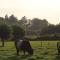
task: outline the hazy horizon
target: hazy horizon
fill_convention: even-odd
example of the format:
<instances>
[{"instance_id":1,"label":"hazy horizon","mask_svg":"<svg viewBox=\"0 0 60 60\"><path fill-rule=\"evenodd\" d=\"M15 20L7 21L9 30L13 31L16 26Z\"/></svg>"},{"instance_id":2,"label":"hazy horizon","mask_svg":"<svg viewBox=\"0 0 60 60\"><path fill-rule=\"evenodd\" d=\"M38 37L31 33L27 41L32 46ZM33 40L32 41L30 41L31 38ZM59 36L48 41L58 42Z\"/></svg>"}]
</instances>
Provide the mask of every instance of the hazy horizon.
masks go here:
<instances>
[{"instance_id":1,"label":"hazy horizon","mask_svg":"<svg viewBox=\"0 0 60 60\"><path fill-rule=\"evenodd\" d=\"M12 14L13 14L19 19L20 19L24 16L25 16L30 19L34 18L47 19L48 22L54 24L58 24L60 21L60 0L0 0L0 16L4 17L6 14L9 16Z\"/></svg>"}]
</instances>

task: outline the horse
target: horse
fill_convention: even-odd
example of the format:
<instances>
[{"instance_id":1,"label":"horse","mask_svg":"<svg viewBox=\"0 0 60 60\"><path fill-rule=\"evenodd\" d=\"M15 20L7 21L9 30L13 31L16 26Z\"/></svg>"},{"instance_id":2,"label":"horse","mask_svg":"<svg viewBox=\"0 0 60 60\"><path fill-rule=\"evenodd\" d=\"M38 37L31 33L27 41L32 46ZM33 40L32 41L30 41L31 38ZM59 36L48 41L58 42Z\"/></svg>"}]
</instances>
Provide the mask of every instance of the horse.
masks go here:
<instances>
[{"instance_id":1,"label":"horse","mask_svg":"<svg viewBox=\"0 0 60 60\"><path fill-rule=\"evenodd\" d=\"M29 41L23 40L17 40L19 41L15 41L15 44L17 55L19 55L19 51L23 51L24 53L25 56L25 52L28 52L29 55L33 55L33 50L31 46Z\"/></svg>"},{"instance_id":2,"label":"horse","mask_svg":"<svg viewBox=\"0 0 60 60\"><path fill-rule=\"evenodd\" d=\"M57 42L57 43L58 55L60 55L60 42Z\"/></svg>"}]
</instances>

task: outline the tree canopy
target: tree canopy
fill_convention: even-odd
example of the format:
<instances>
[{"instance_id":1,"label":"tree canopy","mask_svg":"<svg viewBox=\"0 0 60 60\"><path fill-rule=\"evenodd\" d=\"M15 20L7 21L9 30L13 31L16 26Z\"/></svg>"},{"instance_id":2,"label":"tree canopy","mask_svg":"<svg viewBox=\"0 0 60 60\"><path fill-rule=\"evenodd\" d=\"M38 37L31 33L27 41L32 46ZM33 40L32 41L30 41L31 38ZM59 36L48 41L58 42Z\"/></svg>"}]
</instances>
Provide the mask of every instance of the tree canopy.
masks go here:
<instances>
[{"instance_id":1,"label":"tree canopy","mask_svg":"<svg viewBox=\"0 0 60 60\"><path fill-rule=\"evenodd\" d=\"M18 39L17 40L20 39L24 38L25 34L25 32L21 27L17 25L13 25L12 27L13 33L13 39L16 39L14 40Z\"/></svg>"},{"instance_id":2,"label":"tree canopy","mask_svg":"<svg viewBox=\"0 0 60 60\"><path fill-rule=\"evenodd\" d=\"M10 26L4 23L0 24L0 37L2 41L3 44L1 45L4 46L4 40L9 39L7 38L11 37L12 31Z\"/></svg>"}]
</instances>

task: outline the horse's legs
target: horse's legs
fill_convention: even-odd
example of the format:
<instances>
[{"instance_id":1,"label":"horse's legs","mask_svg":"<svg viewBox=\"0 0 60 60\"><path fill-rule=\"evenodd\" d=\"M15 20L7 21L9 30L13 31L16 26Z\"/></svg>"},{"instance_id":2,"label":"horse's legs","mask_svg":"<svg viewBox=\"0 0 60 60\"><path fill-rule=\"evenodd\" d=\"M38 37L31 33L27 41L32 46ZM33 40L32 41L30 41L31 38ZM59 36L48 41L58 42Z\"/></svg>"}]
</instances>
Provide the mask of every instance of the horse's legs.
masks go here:
<instances>
[{"instance_id":1,"label":"horse's legs","mask_svg":"<svg viewBox=\"0 0 60 60\"><path fill-rule=\"evenodd\" d=\"M24 51L24 56L25 54L25 49Z\"/></svg>"},{"instance_id":2,"label":"horse's legs","mask_svg":"<svg viewBox=\"0 0 60 60\"><path fill-rule=\"evenodd\" d=\"M60 50L58 50L58 55L60 55Z\"/></svg>"},{"instance_id":3,"label":"horse's legs","mask_svg":"<svg viewBox=\"0 0 60 60\"><path fill-rule=\"evenodd\" d=\"M19 49L16 49L17 55L19 55Z\"/></svg>"}]
</instances>

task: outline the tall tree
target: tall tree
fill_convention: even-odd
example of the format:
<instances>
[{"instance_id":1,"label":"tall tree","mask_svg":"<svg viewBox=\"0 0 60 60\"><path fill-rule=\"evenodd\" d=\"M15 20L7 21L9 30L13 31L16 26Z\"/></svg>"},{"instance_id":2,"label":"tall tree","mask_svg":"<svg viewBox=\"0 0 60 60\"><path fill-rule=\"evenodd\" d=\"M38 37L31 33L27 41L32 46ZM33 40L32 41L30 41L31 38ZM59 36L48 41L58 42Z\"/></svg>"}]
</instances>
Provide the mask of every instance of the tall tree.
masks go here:
<instances>
[{"instance_id":1,"label":"tall tree","mask_svg":"<svg viewBox=\"0 0 60 60\"><path fill-rule=\"evenodd\" d=\"M9 23L12 24L17 24L18 20L14 15L11 15L9 18Z\"/></svg>"},{"instance_id":2,"label":"tall tree","mask_svg":"<svg viewBox=\"0 0 60 60\"><path fill-rule=\"evenodd\" d=\"M55 28L55 33L56 33L60 34L60 23L56 25Z\"/></svg>"},{"instance_id":3,"label":"tall tree","mask_svg":"<svg viewBox=\"0 0 60 60\"><path fill-rule=\"evenodd\" d=\"M40 20L42 19L37 18L33 18L35 19L32 19L31 23L31 27L29 29L32 31L30 32L34 32L34 35L40 35L40 33L44 27L48 26L48 23L46 19Z\"/></svg>"},{"instance_id":4,"label":"tall tree","mask_svg":"<svg viewBox=\"0 0 60 60\"><path fill-rule=\"evenodd\" d=\"M44 26L45 27L47 24L48 26L48 23L46 19L40 20L42 19L35 18L33 19L32 20L32 29L35 30L42 30Z\"/></svg>"},{"instance_id":5,"label":"tall tree","mask_svg":"<svg viewBox=\"0 0 60 60\"><path fill-rule=\"evenodd\" d=\"M25 16L20 19L22 20L19 20L19 25L25 29L27 24L27 20L26 16Z\"/></svg>"},{"instance_id":6,"label":"tall tree","mask_svg":"<svg viewBox=\"0 0 60 60\"><path fill-rule=\"evenodd\" d=\"M0 24L0 36L2 43L3 48L4 46L4 40L8 39L11 35L11 33L12 31L10 26L4 23L2 24Z\"/></svg>"},{"instance_id":7,"label":"tall tree","mask_svg":"<svg viewBox=\"0 0 60 60\"><path fill-rule=\"evenodd\" d=\"M0 17L0 23L4 23L5 22L3 17Z\"/></svg>"},{"instance_id":8,"label":"tall tree","mask_svg":"<svg viewBox=\"0 0 60 60\"><path fill-rule=\"evenodd\" d=\"M15 40L22 39L25 35L25 31L18 25L14 25L12 26L13 32L13 39Z\"/></svg>"},{"instance_id":9,"label":"tall tree","mask_svg":"<svg viewBox=\"0 0 60 60\"><path fill-rule=\"evenodd\" d=\"M5 16L5 22L9 23L9 18L7 14Z\"/></svg>"},{"instance_id":10,"label":"tall tree","mask_svg":"<svg viewBox=\"0 0 60 60\"><path fill-rule=\"evenodd\" d=\"M46 35L51 34L49 35L54 34L55 34L55 25L51 24L48 25L48 26L43 29L42 28L41 34Z\"/></svg>"}]
</instances>

